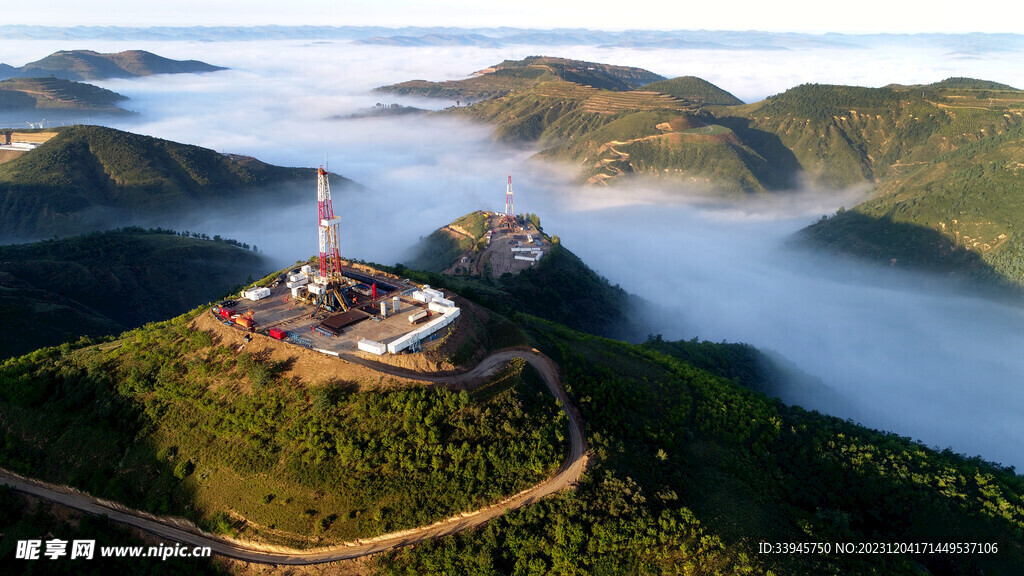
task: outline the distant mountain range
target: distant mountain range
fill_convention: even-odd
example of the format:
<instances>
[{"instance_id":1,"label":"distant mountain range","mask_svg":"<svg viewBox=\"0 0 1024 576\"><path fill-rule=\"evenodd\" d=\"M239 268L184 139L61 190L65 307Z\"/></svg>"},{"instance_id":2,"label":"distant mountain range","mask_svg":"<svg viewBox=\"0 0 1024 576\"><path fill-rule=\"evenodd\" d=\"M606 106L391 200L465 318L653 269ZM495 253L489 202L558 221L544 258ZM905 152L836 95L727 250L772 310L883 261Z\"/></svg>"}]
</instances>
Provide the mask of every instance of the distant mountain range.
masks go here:
<instances>
[{"instance_id":1,"label":"distant mountain range","mask_svg":"<svg viewBox=\"0 0 1024 576\"><path fill-rule=\"evenodd\" d=\"M1017 235L1024 227L1024 153L1024 92L1006 84L967 78L952 78L926 85L890 85L882 88L805 84L755 103L745 105L725 90L694 76L647 82L654 74L628 69L642 87L613 85L597 75L602 65L582 62L575 77L560 72L572 61L535 57L519 62L504 62L459 82L407 82L378 89L384 92L481 100L470 106L451 107L441 112L491 124L496 140L529 143L540 148L539 157L575 164L581 181L608 186L640 176L698 189L707 194L740 198L748 194L780 194L804 186L824 194L850 187L872 187L877 193L872 200L813 225L800 238L804 241L900 267L923 268L981 281L984 285L1024 286L1024 238Z\"/></svg>"},{"instance_id":2,"label":"distant mountain range","mask_svg":"<svg viewBox=\"0 0 1024 576\"><path fill-rule=\"evenodd\" d=\"M195 60L183 61L168 59L146 51L132 50L115 53L100 53L89 50L69 50L56 52L40 60L17 67L6 65L0 66L0 78L20 77L24 78L53 77L69 80L91 80L111 78L127 78L157 74L196 73L217 71L226 69Z\"/></svg>"},{"instance_id":3,"label":"distant mountain range","mask_svg":"<svg viewBox=\"0 0 1024 576\"><path fill-rule=\"evenodd\" d=\"M888 46L937 46L958 54L975 54L981 52L1012 52L1024 49L1024 34L837 34L779 33L756 31L664 30L637 30L611 31L580 28L536 29L501 27L486 28L342 26L244 26L180 27L159 26L140 28L108 26L61 27L26 25L0 25L0 34L9 39L110 40L174 40L229 41L289 39L298 40L355 41L371 44L434 46L454 45L488 47L517 46L592 46L691 49L764 50L834 48L856 49L881 44Z\"/></svg>"}]
</instances>

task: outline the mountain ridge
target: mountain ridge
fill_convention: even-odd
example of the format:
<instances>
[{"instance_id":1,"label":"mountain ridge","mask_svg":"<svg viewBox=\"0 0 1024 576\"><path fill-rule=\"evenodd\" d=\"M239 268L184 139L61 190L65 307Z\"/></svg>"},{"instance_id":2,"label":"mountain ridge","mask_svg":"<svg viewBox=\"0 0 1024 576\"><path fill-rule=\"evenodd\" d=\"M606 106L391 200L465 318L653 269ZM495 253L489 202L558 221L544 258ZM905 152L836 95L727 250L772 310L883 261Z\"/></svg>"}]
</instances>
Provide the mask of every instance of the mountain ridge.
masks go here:
<instances>
[{"instance_id":1,"label":"mountain ridge","mask_svg":"<svg viewBox=\"0 0 1024 576\"><path fill-rule=\"evenodd\" d=\"M97 126L71 126L51 129L58 134L31 152L0 165L0 240L27 239L84 232L111 227L111 214L126 211L138 216L196 208L207 202L226 200L234 192L241 190L254 192L277 187L276 198L290 198L295 191L288 186L297 182L315 182L315 170L311 168L281 168L247 157L220 153L209 149ZM344 188L352 182L340 176L334 176L335 186Z\"/></svg>"},{"instance_id":2,"label":"mountain ridge","mask_svg":"<svg viewBox=\"0 0 1024 576\"><path fill-rule=\"evenodd\" d=\"M20 67L7 66L0 69L0 79L8 77L53 77L73 81L106 79L111 78L128 78L158 74L169 74L211 72L227 69L195 60L173 60L142 50L128 50L115 53L101 53L90 50L61 50L53 53L39 60L28 63Z\"/></svg>"}]
</instances>

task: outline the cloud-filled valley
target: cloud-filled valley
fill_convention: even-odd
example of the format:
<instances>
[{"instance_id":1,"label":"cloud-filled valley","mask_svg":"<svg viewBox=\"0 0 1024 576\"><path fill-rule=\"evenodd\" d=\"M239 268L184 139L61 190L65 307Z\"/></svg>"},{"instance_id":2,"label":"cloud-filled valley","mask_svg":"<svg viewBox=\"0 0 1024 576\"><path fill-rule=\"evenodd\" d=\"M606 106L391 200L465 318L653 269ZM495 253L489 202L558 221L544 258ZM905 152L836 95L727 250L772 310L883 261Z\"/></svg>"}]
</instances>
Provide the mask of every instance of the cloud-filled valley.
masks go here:
<instances>
[{"instance_id":1,"label":"cloud-filled valley","mask_svg":"<svg viewBox=\"0 0 1024 576\"><path fill-rule=\"evenodd\" d=\"M1017 354L1024 346L1024 309L966 295L944 282L788 247L789 236L822 215L864 199L867 190L801 190L739 204L706 201L683 189L668 187L584 188L574 183L567 170L532 159L533 151L494 144L486 127L430 116L329 120L382 102L441 107L448 103L418 101L369 92L376 86L412 79L450 80L506 59L541 53L646 68L667 77L695 74L751 102L805 82L875 85L933 82L951 76L970 76L1024 87L1024 66L1015 52L954 59L941 47L876 46L866 49L732 51L523 46L487 49L368 46L339 42L97 42L86 47L104 52L139 47L171 58L198 59L232 70L202 75L170 75L96 83L130 97L125 106L140 115L108 124L115 127L289 166L326 165L366 188L334 189L335 212L341 215L343 255L392 264L420 237L470 210L503 208L505 174L513 175L517 211L538 213L546 230L612 282L644 297L661 311L649 331L672 338L742 341L777 353L836 391L848 404L815 406L813 398L785 398L924 442L1020 467L1024 464L1024 361ZM309 201L282 206L240 204L149 224L218 234L255 245L282 266L316 251L315 182L310 183ZM66 46L43 41L0 42L0 61L19 65Z\"/></svg>"}]
</instances>

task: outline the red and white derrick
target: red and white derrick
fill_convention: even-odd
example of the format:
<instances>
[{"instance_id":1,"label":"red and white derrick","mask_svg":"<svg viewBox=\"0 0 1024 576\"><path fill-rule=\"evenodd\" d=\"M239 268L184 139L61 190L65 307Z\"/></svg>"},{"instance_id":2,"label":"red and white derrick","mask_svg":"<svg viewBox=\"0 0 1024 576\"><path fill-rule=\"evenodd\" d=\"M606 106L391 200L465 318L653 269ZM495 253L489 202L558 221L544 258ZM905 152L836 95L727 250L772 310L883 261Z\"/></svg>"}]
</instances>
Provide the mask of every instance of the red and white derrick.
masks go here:
<instances>
[{"instance_id":1,"label":"red and white derrick","mask_svg":"<svg viewBox=\"0 0 1024 576\"><path fill-rule=\"evenodd\" d=\"M506 193L506 200L504 217L506 225L511 228L514 224L514 213L513 198L512 179L509 174L508 179Z\"/></svg>"},{"instance_id":2,"label":"red and white derrick","mask_svg":"<svg viewBox=\"0 0 1024 576\"><path fill-rule=\"evenodd\" d=\"M319 272L323 285L341 279L341 265L338 230L341 218L334 215L329 186L327 173L321 165L318 170L318 200L319 222L319 260L320 268Z\"/></svg>"}]
</instances>

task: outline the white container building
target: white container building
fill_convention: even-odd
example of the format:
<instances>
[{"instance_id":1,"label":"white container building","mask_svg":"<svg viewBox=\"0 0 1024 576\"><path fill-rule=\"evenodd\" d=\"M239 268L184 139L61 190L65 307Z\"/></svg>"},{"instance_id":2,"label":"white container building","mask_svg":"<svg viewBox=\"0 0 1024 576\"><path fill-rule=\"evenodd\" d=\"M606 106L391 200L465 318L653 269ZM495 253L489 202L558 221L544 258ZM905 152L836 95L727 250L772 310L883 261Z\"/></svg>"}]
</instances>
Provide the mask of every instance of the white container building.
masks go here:
<instances>
[{"instance_id":1,"label":"white container building","mask_svg":"<svg viewBox=\"0 0 1024 576\"><path fill-rule=\"evenodd\" d=\"M257 287L259 288L254 288L243 291L242 295L246 298L253 301L257 301L263 298L270 296L271 292L269 288L261 287Z\"/></svg>"},{"instance_id":2,"label":"white container building","mask_svg":"<svg viewBox=\"0 0 1024 576\"><path fill-rule=\"evenodd\" d=\"M388 346L382 343L363 338L358 341L357 346L359 350L378 355L382 355L388 351Z\"/></svg>"}]
</instances>

